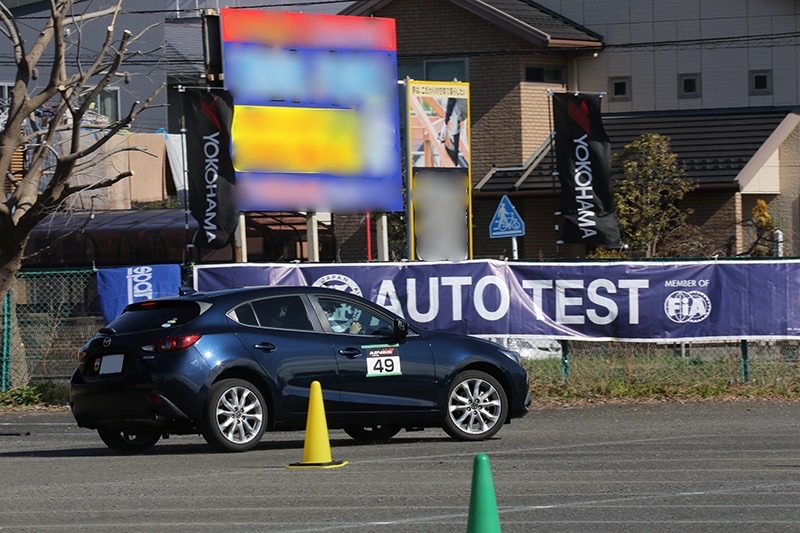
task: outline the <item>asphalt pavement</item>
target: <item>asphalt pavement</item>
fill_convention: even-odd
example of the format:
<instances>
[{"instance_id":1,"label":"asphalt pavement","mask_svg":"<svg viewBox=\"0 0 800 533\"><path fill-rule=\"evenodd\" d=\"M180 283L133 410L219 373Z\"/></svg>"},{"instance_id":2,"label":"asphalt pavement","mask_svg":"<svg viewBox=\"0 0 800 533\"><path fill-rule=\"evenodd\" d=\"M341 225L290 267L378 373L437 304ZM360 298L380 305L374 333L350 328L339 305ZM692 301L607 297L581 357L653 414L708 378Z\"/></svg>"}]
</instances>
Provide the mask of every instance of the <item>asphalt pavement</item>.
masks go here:
<instances>
[{"instance_id":1,"label":"asphalt pavement","mask_svg":"<svg viewBox=\"0 0 800 533\"><path fill-rule=\"evenodd\" d=\"M534 410L524 419L505 426L493 440L479 443L456 442L439 430L400 434L387 445L359 445L337 430L329 431L332 459L349 461L344 467L327 470L294 470L286 465L302 461L305 433L301 432L267 434L257 449L243 454L215 454L199 436L171 437L141 456L120 456L107 449L93 431L77 428L68 412L0 412L0 531L309 532L466 532L475 455L489 456L491 488L482 477L481 490L495 493L498 517L504 532L777 532L800 531L800 403L743 402L551 407Z\"/></svg>"}]
</instances>

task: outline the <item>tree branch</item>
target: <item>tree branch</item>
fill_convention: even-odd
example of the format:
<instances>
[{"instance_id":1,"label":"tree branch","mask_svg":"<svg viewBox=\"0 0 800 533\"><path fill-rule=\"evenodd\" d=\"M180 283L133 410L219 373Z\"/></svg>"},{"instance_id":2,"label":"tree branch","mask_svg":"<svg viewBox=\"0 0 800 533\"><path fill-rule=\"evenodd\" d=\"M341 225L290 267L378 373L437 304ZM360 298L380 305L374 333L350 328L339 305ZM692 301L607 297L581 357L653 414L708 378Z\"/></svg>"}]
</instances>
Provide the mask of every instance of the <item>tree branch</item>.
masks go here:
<instances>
[{"instance_id":1,"label":"tree branch","mask_svg":"<svg viewBox=\"0 0 800 533\"><path fill-rule=\"evenodd\" d=\"M102 155L96 155L83 163L77 164L74 169L74 173L82 173L97 166L103 162L118 154L128 152L137 152L155 158L158 156L149 152L146 147L140 146L120 146L111 150L103 152Z\"/></svg>"},{"instance_id":2,"label":"tree branch","mask_svg":"<svg viewBox=\"0 0 800 533\"><path fill-rule=\"evenodd\" d=\"M127 170L129 171L124 171L111 178L104 178L94 183L77 186L65 186L56 201L60 202L70 196L81 192L109 187L125 178L135 175L133 171Z\"/></svg>"},{"instance_id":3,"label":"tree branch","mask_svg":"<svg viewBox=\"0 0 800 533\"><path fill-rule=\"evenodd\" d=\"M77 233L82 233L89 223L94 217L94 212L93 199L92 204L88 213L84 221L78 229L66 233L62 233L52 240L44 247L28 255L23 256L23 260L25 260L37 257L50 250L57 244L63 240Z\"/></svg>"},{"instance_id":4,"label":"tree branch","mask_svg":"<svg viewBox=\"0 0 800 533\"><path fill-rule=\"evenodd\" d=\"M143 103L137 101L132 105L128 114L108 128L108 133L102 137L96 142L85 149L76 151L62 158L64 162L73 161L82 158L94 152L108 142L112 136L113 136L129 124L142 111L148 109L155 98L164 88L165 84L162 83Z\"/></svg>"},{"instance_id":5,"label":"tree branch","mask_svg":"<svg viewBox=\"0 0 800 533\"><path fill-rule=\"evenodd\" d=\"M5 28L6 35L11 41L14 51L14 56L16 64L19 65L25 56L24 44L21 40L19 30L11 12L5 5L4 3L0 3L0 20Z\"/></svg>"}]
</instances>

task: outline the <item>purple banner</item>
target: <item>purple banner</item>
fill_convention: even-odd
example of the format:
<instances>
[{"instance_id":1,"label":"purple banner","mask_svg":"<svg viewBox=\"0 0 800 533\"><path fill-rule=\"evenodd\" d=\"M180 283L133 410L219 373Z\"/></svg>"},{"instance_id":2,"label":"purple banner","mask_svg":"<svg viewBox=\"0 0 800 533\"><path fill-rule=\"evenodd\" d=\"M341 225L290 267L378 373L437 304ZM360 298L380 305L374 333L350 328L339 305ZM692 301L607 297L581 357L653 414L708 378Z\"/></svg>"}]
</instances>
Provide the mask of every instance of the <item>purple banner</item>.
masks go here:
<instances>
[{"instance_id":1,"label":"purple banner","mask_svg":"<svg viewBox=\"0 0 800 533\"><path fill-rule=\"evenodd\" d=\"M120 315L126 305L136 302L161 297L178 295L181 284L181 270L179 265L175 264L155 265L117 268L97 269L98 296L106 325Z\"/></svg>"},{"instance_id":2,"label":"purple banner","mask_svg":"<svg viewBox=\"0 0 800 533\"><path fill-rule=\"evenodd\" d=\"M205 265L195 267L195 285L199 290L258 285L308 285L329 287L361 295L424 328L483 336L538 337L553 339L620 340L690 340L724 338L771 339L800 337L800 312L794 306L800 299L800 261L725 261L681 263L569 263L561 264L517 263L483 260L448 263Z\"/></svg>"}]
</instances>

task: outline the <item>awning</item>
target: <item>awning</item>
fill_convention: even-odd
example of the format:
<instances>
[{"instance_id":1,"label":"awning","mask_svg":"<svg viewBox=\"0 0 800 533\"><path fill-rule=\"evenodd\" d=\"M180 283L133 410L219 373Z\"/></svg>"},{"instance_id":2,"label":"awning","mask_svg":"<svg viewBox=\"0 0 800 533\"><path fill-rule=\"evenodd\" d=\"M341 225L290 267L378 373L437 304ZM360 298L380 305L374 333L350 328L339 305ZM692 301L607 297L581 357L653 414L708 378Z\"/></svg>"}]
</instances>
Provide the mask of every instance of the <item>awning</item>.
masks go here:
<instances>
[{"instance_id":1,"label":"awning","mask_svg":"<svg viewBox=\"0 0 800 533\"><path fill-rule=\"evenodd\" d=\"M233 262L233 250L231 246L218 250L198 250L187 249L186 243L191 242L198 226L195 220L182 209L146 209L142 210L109 210L92 213L85 211L75 211L50 215L33 230L25 252L31 256L24 261L23 267L45 267L112 266L196 262ZM298 212L247 212L246 218L249 261L286 261L305 258L303 253L306 236L306 215ZM335 247L334 235L328 225L319 222L318 231L321 247L321 260L333 260Z\"/></svg>"}]
</instances>

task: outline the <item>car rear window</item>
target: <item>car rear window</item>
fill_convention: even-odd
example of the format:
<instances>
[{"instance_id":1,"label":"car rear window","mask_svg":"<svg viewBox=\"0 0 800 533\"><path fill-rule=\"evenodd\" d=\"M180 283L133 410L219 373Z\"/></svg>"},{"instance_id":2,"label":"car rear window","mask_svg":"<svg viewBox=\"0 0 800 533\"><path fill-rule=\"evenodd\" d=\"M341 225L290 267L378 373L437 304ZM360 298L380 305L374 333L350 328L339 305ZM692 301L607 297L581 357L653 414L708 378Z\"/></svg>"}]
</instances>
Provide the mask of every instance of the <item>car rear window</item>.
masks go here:
<instances>
[{"instance_id":1,"label":"car rear window","mask_svg":"<svg viewBox=\"0 0 800 533\"><path fill-rule=\"evenodd\" d=\"M189 301L145 301L128 306L125 312L110 323L108 327L113 329L118 333L122 333L176 327L186 324L198 316L201 312L201 307L197 302Z\"/></svg>"}]
</instances>

